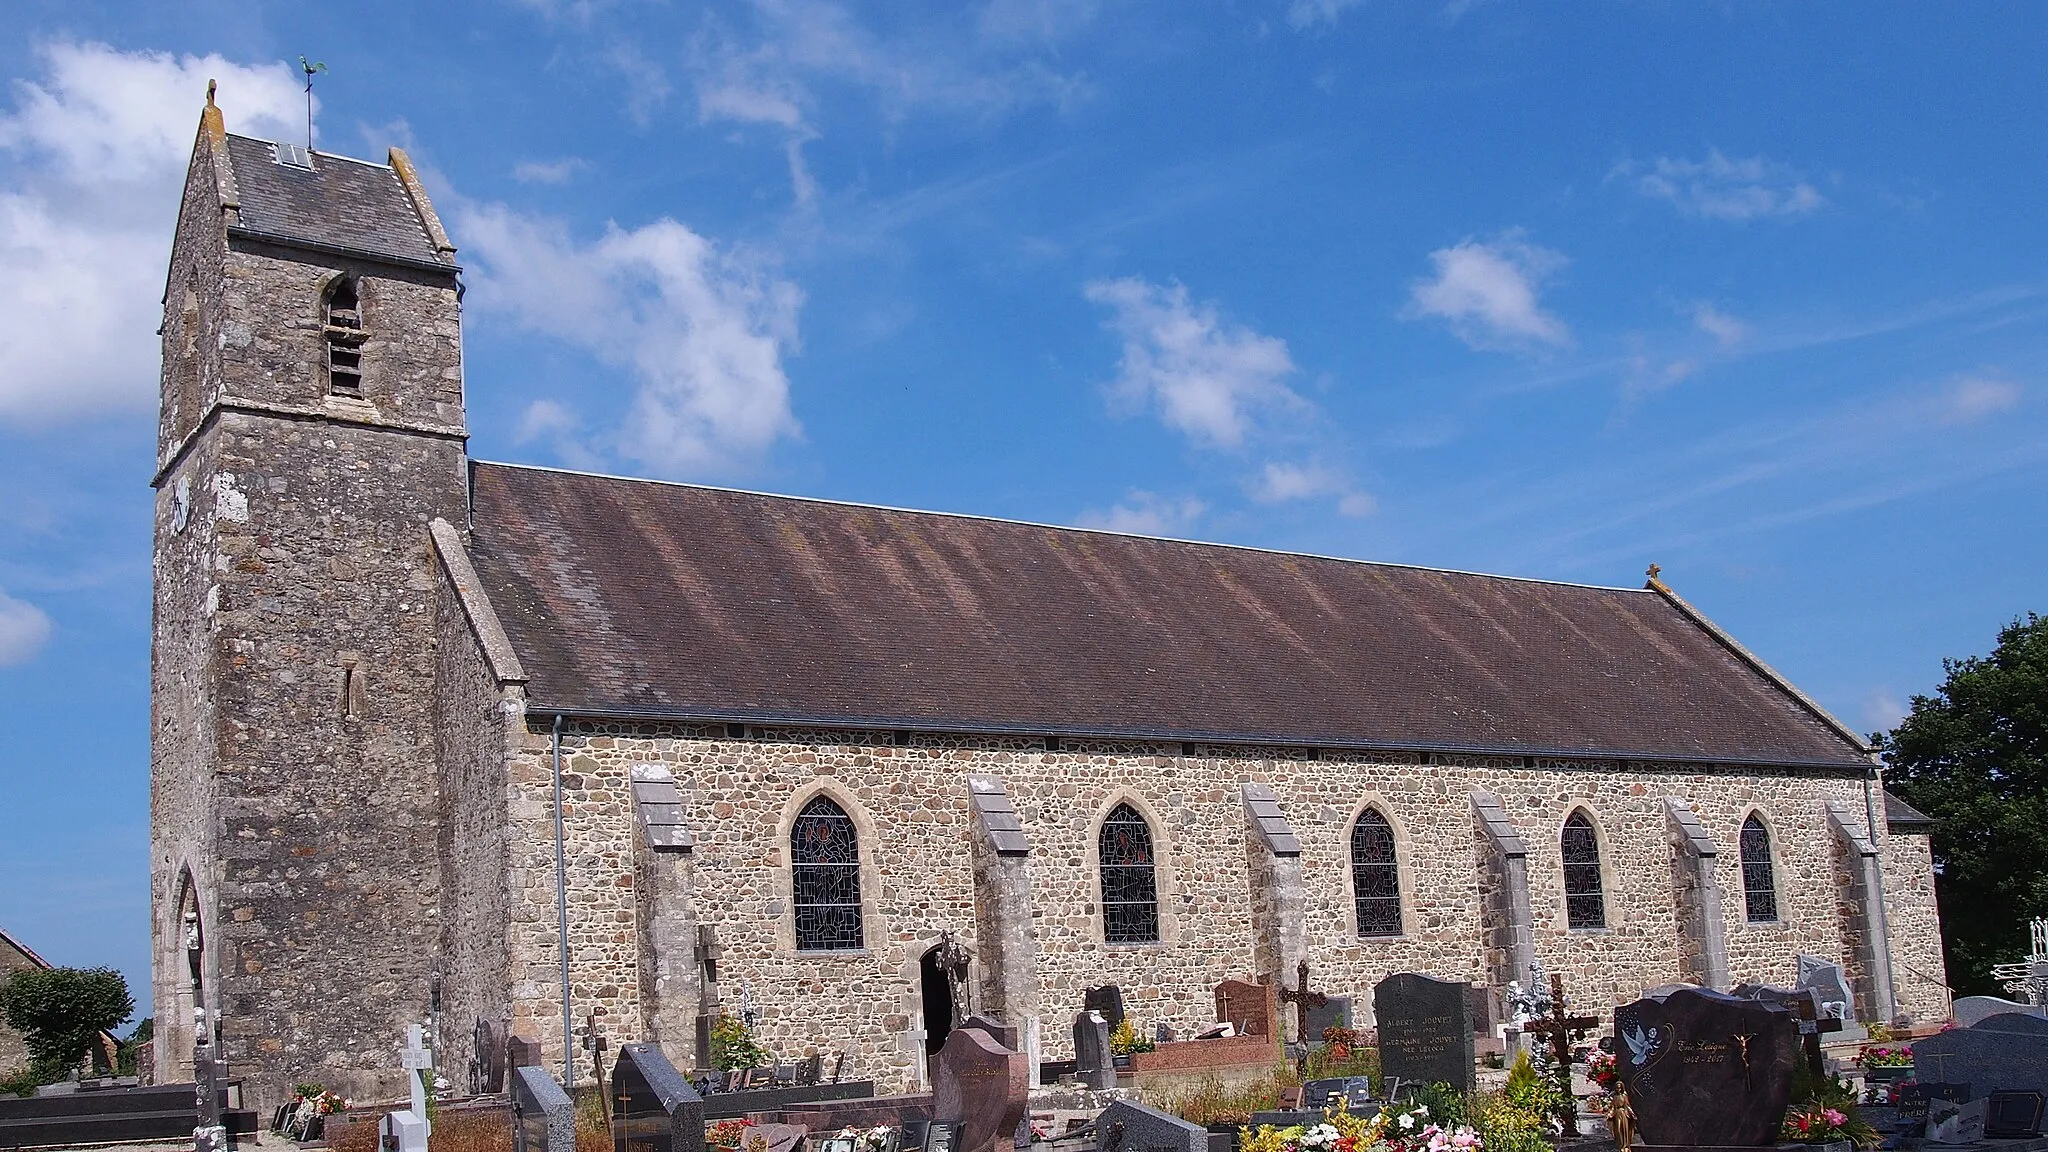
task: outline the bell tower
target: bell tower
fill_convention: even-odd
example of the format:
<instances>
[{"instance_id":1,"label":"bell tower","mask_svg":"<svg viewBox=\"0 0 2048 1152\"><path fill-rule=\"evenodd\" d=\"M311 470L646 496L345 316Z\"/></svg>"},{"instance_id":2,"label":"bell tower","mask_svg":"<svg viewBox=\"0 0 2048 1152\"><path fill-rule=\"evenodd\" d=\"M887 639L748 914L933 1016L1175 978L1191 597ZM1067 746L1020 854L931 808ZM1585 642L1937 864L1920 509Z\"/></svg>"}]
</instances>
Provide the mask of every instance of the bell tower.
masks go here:
<instances>
[{"instance_id":1,"label":"bell tower","mask_svg":"<svg viewBox=\"0 0 2048 1152\"><path fill-rule=\"evenodd\" d=\"M348 1096L402 1095L394 1053L407 1025L427 1018L440 938L438 765L434 762L433 564L428 521L467 522L459 265L422 185L400 149L381 164L230 134L209 90L187 174L166 284L156 489L152 658L152 906L159 1077L190 1078L196 1013L232 1076L246 1079L255 1107L275 1106L297 1081L317 1080Z\"/></svg>"}]
</instances>

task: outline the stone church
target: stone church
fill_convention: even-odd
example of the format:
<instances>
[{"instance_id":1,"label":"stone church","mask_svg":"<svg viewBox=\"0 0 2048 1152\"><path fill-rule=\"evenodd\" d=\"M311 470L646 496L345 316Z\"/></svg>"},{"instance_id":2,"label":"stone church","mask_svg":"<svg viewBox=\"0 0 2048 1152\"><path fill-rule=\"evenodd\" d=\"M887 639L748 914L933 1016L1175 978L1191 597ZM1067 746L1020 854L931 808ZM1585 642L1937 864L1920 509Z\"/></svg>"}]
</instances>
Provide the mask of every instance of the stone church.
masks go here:
<instances>
[{"instance_id":1,"label":"stone church","mask_svg":"<svg viewBox=\"0 0 2048 1152\"><path fill-rule=\"evenodd\" d=\"M1216 983L1311 969L1317 988L1360 998L1384 975L1408 969L1500 988L1539 961L1593 1010L1670 981L1791 983L1800 951L1844 962L1866 1021L1946 1014L1926 822L1889 803L1865 743L1654 577L1642 588L1580 586L490 463L466 454L459 253L401 150L380 164L230 134L209 100L196 137L166 282L154 559L152 862L159 1076L189 1076L197 1018L261 1107L309 1079L359 1099L398 1095L403 1027L429 1020L440 1071L462 1085L480 1021L562 1060L564 1008L618 1042L653 1039L685 1068L695 1063L703 1018L744 1010L779 1057L844 1053L847 1075L908 1089L954 1016L932 954L944 937L967 947L970 1007L1010 1021L1047 1060L1063 1056L1086 987L1116 983L1140 1027L1205 1025Z\"/></svg>"}]
</instances>

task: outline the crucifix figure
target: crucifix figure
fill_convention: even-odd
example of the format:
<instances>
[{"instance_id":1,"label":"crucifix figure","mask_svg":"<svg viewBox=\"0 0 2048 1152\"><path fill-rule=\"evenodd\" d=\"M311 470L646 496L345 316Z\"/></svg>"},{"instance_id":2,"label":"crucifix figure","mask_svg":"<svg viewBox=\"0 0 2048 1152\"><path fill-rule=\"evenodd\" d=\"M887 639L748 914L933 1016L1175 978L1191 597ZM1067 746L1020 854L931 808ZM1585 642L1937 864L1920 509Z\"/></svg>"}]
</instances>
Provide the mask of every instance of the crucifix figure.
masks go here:
<instances>
[{"instance_id":1,"label":"crucifix figure","mask_svg":"<svg viewBox=\"0 0 2048 1152\"><path fill-rule=\"evenodd\" d=\"M1573 1042L1600 1025L1600 1016L1567 1017L1561 974L1552 974L1549 1015L1525 1026L1523 1031L1547 1038L1556 1068L1556 1074L1565 1104L1559 1119L1563 1127L1562 1136L1573 1137L1578 1135L1576 1098L1572 1091Z\"/></svg>"},{"instance_id":2,"label":"crucifix figure","mask_svg":"<svg viewBox=\"0 0 2048 1152\"><path fill-rule=\"evenodd\" d=\"M1326 1006L1328 999L1326 994L1308 988L1309 966L1304 958L1297 967L1297 988L1289 990L1283 986L1278 993L1280 1003L1295 1005L1297 1021L1297 1038L1300 1048L1297 1064L1297 1075L1306 1081L1309 1047L1309 1009Z\"/></svg>"}]
</instances>

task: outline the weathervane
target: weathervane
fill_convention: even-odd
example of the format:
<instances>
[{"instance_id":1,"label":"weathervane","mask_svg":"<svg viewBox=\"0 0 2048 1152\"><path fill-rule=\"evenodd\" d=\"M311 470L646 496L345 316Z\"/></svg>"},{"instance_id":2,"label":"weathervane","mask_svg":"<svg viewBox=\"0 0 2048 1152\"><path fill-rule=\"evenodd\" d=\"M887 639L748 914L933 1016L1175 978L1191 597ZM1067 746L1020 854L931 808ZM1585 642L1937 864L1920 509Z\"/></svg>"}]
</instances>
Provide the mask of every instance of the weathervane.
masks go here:
<instances>
[{"instance_id":1,"label":"weathervane","mask_svg":"<svg viewBox=\"0 0 2048 1152\"><path fill-rule=\"evenodd\" d=\"M311 155L313 142L313 78L316 73L324 73L328 71L324 62L309 62L306 56L300 55L301 68L305 76L305 90L307 101L307 152Z\"/></svg>"}]
</instances>

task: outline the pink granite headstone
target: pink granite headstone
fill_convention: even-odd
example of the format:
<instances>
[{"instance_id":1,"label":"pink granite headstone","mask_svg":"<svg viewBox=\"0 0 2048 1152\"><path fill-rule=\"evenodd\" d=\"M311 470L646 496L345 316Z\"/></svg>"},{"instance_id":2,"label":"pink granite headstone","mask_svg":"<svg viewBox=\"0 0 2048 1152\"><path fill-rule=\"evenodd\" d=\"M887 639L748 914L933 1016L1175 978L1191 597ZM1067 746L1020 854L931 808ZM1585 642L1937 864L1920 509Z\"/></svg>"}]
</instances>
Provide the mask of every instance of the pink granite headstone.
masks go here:
<instances>
[{"instance_id":1,"label":"pink granite headstone","mask_svg":"<svg viewBox=\"0 0 2048 1152\"><path fill-rule=\"evenodd\" d=\"M956 1029L949 1035L936 1060L933 1074L935 1119L960 1121L964 1126L958 1152L990 1152L1010 1145L1028 1107L1029 1075L1027 1056L1004 1047L980 1029Z\"/></svg>"}]
</instances>

